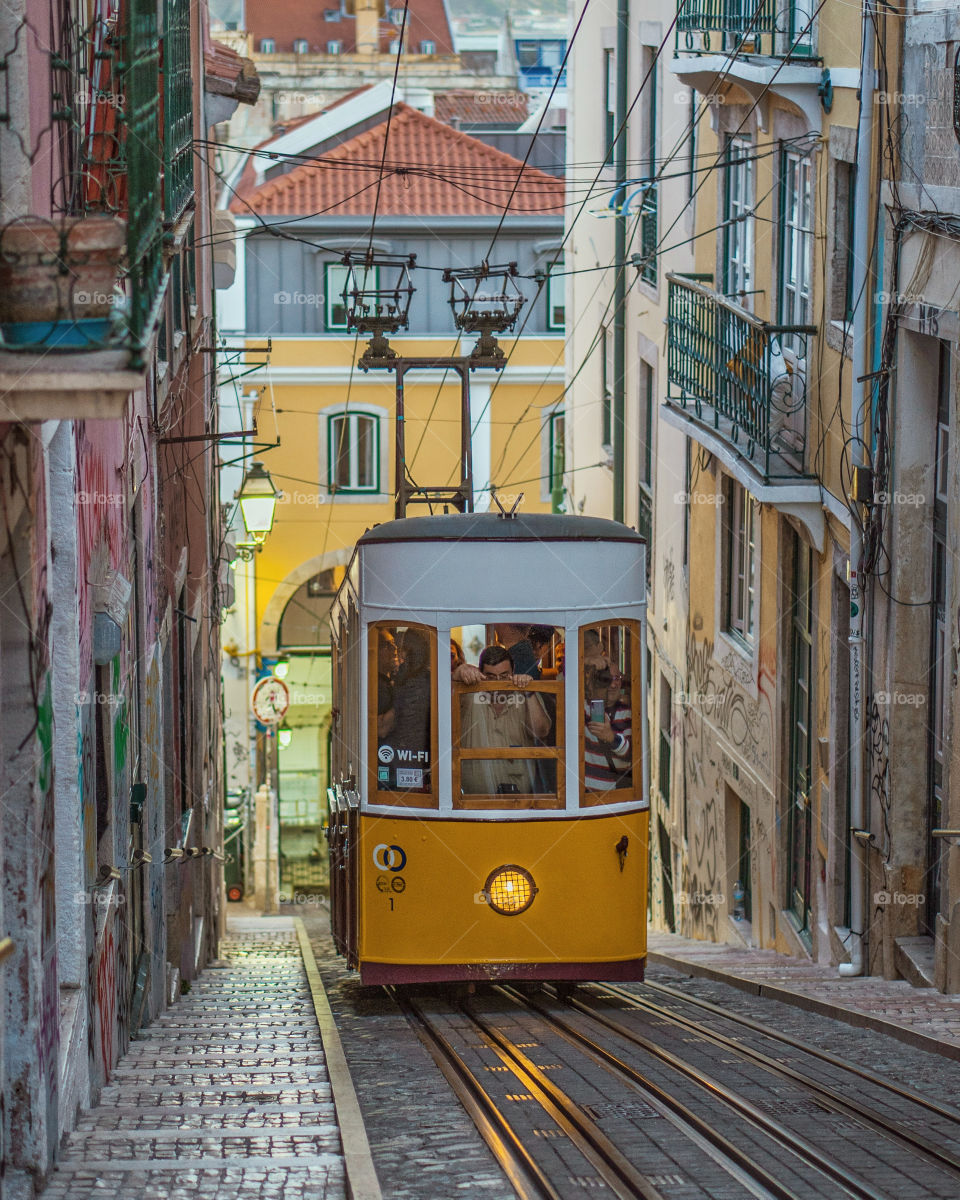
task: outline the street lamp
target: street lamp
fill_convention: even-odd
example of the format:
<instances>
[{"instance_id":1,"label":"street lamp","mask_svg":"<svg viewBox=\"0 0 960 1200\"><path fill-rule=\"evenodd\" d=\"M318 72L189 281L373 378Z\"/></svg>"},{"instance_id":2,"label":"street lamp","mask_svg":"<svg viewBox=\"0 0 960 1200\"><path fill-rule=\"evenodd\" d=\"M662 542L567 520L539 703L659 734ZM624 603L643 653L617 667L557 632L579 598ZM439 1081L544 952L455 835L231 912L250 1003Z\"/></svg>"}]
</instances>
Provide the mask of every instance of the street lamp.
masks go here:
<instances>
[{"instance_id":1,"label":"street lamp","mask_svg":"<svg viewBox=\"0 0 960 1200\"><path fill-rule=\"evenodd\" d=\"M257 548L262 545L273 524L278 495L269 473L260 461L254 461L244 477L238 497L239 504L246 533Z\"/></svg>"}]
</instances>

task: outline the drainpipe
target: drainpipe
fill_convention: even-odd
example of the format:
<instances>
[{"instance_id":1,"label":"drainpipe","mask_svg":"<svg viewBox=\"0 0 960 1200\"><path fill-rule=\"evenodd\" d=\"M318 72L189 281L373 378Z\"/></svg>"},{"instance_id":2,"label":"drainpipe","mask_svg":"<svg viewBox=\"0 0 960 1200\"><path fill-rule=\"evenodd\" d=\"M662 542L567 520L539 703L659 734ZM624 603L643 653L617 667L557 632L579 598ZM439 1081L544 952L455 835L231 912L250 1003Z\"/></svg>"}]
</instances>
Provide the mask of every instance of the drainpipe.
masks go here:
<instances>
[{"instance_id":1,"label":"drainpipe","mask_svg":"<svg viewBox=\"0 0 960 1200\"><path fill-rule=\"evenodd\" d=\"M614 373L612 438L613 442L613 519L622 522L624 518L624 471L625 457L624 434L625 398L625 333L626 270L623 265L626 257L626 215L618 215L615 224L615 262L617 266L614 288ZM614 160L617 193L624 201L627 173L627 136L625 126L628 84L629 0L618 0L616 53L617 77L615 118L619 135L615 141Z\"/></svg>"},{"instance_id":2,"label":"drainpipe","mask_svg":"<svg viewBox=\"0 0 960 1200\"><path fill-rule=\"evenodd\" d=\"M860 94L861 98L857 139L857 167L854 201L855 218L852 291L854 299L852 371L852 466L866 466L863 446L865 415L869 394L868 369L869 291L869 210L871 198L871 182L875 61L874 57L873 0L863 0ZM851 962L839 965L839 975L851 977L863 974L867 842L855 836L854 831L864 831L866 818L864 757L866 741L865 714L865 667L863 539L857 518L851 522L850 553L850 588L851 614L849 640L850 750L851 804L850 808L851 916Z\"/></svg>"}]
</instances>

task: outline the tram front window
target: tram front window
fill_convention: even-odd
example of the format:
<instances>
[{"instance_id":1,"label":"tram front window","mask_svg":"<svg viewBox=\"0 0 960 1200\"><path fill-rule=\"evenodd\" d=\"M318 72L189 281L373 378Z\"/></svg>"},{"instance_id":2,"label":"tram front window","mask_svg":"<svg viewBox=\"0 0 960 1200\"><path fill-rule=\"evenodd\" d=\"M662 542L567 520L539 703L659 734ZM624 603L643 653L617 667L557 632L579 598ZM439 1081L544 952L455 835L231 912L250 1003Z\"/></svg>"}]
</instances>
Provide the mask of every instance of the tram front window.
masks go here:
<instances>
[{"instance_id":1,"label":"tram front window","mask_svg":"<svg viewBox=\"0 0 960 1200\"><path fill-rule=\"evenodd\" d=\"M456 807L562 807L562 800L558 793L558 764L562 747L562 683L548 681L548 672L556 679L556 669L552 664L556 631L551 627L538 626L532 639L529 626L494 626L496 641L490 641L482 651L476 664L463 663L453 666L453 696L454 794ZM543 662L549 653L551 666Z\"/></svg>"},{"instance_id":2,"label":"tram front window","mask_svg":"<svg viewBox=\"0 0 960 1200\"><path fill-rule=\"evenodd\" d=\"M423 627L408 625L381 624L372 628L370 637L372 666L375 673L371 689L371 705L375 704L375 746L372 766L379 802L421 802L423 796L433 794L434 697L436 676L436 637L433 631ZM412 793L411 799L404 801L402 797Z\"/></svg>"},{"instance_id":3,"label":"tram front window","mask_svg":"<svg viewBox=\"0 0 960 1200\"><path fill-rule=\"evenodd\" d=\"M604 623L582 628L581 633L583 737L582 746L582 774L585 804L592 805L628 800L641 791L640 759L635 741L640 735L632 714L638 709L640 665L638 639L630 625Z\"/></svg>"}]
</instances>

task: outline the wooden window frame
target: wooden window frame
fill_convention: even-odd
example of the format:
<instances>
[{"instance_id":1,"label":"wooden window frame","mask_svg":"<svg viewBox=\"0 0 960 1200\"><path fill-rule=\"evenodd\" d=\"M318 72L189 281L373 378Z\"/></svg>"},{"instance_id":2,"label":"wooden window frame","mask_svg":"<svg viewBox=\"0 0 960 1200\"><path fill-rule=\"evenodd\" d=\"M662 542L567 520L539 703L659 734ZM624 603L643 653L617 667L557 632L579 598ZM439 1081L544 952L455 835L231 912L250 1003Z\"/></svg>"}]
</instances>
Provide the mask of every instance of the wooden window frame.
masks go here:
<instances>
[{"instance_id":1,"label":"wooden window frame","mask_svg":"<svg viewBox=\"0 0 960 1200\"><path fill-rule=\"evenodd\" d=\"M451 745L453 810L458 811L510 810L561 811L565 809L565 729L564 680L534 680L521 689L505 681L491 680L476 684L464 684L454 680L451 685ZM556 746L475 748L463 749L460 745L461 729L460 696L483 691L503 692L511 689L525 693L537 692L552 695L556 698ZM555 794L518 794L498 795L480 794L465 796L461 794L461 759L472 760L554 760L557 765L557 789Z\"/></svg>"},{"instance_id":2,"label":"wooden window frame","mask_svg":"<svg viewBox=\"0 0 960 1200\"><path fill-rule=\"evenodd\" d=\"M633 619L608 618L582 625L577 631L579 672L578 693L580 717L578 727L578 771L581 808L643 803L643 708L642 649L640 641L642 630L640 622ZM585 702L585 678L582 664L584 660L584 634L587 629L594 629L600 626L616 626L630 631L630 702L632 718L632 787L587 792L585 778L585 725L583 714Z\"/></svg>"},{"instance_id":3,"label":"wooden window frame","mask_svg":"<svg viewBox=\"0 0 960 1200\"><path fill-rule=\"evenodd\" d=\"M408 621L398 617L370 623L367 627L367 671L368 685L367 708L367 740L366 769L368 805L398 808L439 809L438 685L438 632L436 627ZM379 790L376 766L377 762L378 652L378 636L381 629L393 630L398 626L417 631L426 636L430 647L431 698L430 723L430 793L386 791Z\"/></svg>"}]
</instances>

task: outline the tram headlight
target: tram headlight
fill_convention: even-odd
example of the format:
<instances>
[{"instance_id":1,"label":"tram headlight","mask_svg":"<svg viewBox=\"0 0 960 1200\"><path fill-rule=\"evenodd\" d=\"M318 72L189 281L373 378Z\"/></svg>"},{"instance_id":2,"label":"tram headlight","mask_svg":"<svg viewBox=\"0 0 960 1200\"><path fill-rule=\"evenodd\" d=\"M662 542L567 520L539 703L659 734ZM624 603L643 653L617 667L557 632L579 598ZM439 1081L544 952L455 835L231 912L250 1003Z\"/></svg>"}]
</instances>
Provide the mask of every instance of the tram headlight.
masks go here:
<instances>
[{"instance_id":1,"label":"tram headlight","mask_svg":"<svg viewBox=\"0 0 960 1200\"><path fill-rule=\"evenodd\" d=\"M489 875L483 889L483 894L491 907L502 915L517 915L527 910L533 902L538 890L530 873L518 865L508 864L496 869Z\"/></svg>"}]
</instances>

